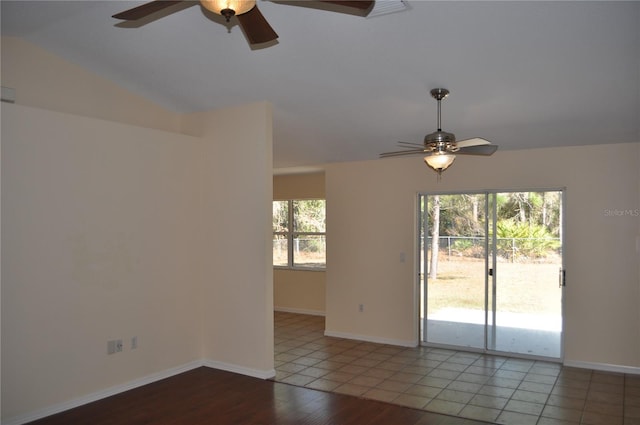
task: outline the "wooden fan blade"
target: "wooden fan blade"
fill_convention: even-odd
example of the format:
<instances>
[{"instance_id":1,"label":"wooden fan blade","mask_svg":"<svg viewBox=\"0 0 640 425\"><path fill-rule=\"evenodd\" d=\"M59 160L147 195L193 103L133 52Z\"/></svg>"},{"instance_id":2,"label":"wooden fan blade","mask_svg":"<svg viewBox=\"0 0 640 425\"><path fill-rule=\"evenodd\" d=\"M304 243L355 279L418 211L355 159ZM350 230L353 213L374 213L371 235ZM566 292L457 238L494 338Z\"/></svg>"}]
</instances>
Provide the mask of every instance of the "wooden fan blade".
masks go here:
<instances>
[{"instance_id":1,"label":"wooden fan blade","mask_svg":"<svg viewBox=\"0 0 640 425\"><path fill-rule=\"evenodd\" d=\"M417 155L419 154L424 155L429 152L424 149L410 149L412 150L407 150L391 152L388 152L380 154L380 158L385 158L398 156L409 155Z\"/></svg>"},{"instance_id":2,"label":"wooden fan blade","mask_svg":"<svg viewBox=\"0 0 640 425\"><path fill-rule=\"evenodd\" d=\"M111 16L114 18L129 21L133 21L141 19L161 10L182 2L182 0L156 0L122 12Z\"/></svg>"},{"instance_id":3,"label":"wooden fan blade","mask_svg":"<svg viewBox=\"0 0 640 425\"><path fill-rule=\"evenodd\" d=\"M499 147L495 145L488 145L478 145L465 147L461 148L453 154L472 155L486 155L484 156L492 155Z\"/></svg>"},{"instance_id":4,"label":"wooden fan blade","mask_svg":"<svg viewBox=\"0 0 640 425\"><path fill-rule=\"evenodd\" d=\"M278 36L259 10L257 6L254 6L250 11L237 16L240 26L249 40L250 44L263 43L275 40L279 37Z\"/></svg>"},{"instance_id":5,"label":"wooden fan blade","mask_svg":"<svg viewBox=\"0 0 640 425\"><path fill-rule=\"evenodd\" d=\"M359 0L343 1L323 0L319 0L320 2L333 4L341 6L353 8L362 10L366 10L370 8L374 5L375 1Z\"/></svg>"},{"instance_id":6,"label":"wooden fan blade","mask_svg":"<svg viewBox=\"0 0 640 425\"><path fill-rule=\"evenodd\" d=\"M483 145L487 145L491 143L487 140L482 138L470 138L472 139L467 139L459 141L456 144L457 147L461 148L465 147Z\"/></svg>"}]
</instances>

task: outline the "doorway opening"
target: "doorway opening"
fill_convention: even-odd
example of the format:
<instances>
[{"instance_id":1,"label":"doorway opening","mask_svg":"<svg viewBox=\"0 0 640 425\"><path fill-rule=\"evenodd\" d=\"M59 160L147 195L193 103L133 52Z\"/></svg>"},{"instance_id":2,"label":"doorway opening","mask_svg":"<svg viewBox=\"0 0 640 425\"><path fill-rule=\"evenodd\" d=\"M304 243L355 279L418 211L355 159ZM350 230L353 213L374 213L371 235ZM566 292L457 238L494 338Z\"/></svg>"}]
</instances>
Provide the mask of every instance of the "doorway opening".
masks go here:
<instances>
[{"instance_id":1,"label":"doorway opening","mask_svg":"<svg viewBox=\"0 0 640 425\"><path fill-rule=\"evenodd\" d=\"M562 258L563 190L544 190L523 192L517 191L432 194L419 194L419 206L420 289L421 299L420 318L421 342L427 345L461 348L477 351L562 360L562 295L564 284L564 272Z\"/></svg>"}]
</instances>

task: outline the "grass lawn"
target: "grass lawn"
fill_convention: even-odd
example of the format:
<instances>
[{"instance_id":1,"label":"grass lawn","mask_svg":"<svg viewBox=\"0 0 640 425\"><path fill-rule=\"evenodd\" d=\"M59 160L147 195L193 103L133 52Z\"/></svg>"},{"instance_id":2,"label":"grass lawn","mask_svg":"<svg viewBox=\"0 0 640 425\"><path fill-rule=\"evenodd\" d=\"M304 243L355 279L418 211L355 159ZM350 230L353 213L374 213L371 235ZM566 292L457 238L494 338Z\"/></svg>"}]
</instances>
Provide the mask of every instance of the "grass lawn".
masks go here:
<instances>
[{"instance_id":1,"label":"grass lawn","mask_svg":"<svg viewBox=\"0 0 640 425\"><path fill-rule=\"evenodd\" d=\"M536 315L554 316L561 317L561 290L558 283L560 265L556 263L521 263L499 262L497 266L496 302L498 311ZM484 260L480 259L441 255L438 267L438 279L428 279L428 313L433 314L445 308L476 310L484 310L485 294L485 275Z\"/></svg>"}]
</instances>

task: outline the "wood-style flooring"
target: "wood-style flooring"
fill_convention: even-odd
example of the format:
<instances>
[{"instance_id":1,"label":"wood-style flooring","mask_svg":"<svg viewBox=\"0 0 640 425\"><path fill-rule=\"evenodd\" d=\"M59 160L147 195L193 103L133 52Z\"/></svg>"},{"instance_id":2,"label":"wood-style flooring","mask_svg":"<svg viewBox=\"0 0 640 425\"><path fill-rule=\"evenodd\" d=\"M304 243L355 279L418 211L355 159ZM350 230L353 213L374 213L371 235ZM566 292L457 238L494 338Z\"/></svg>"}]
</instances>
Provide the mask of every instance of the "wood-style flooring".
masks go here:
<instances>
[{"instance_id":1,"label":"wood-style flooring","mask_svg":"<svg viewBox=\"0 0 640 425\"><path fill-rule=\"evenodd\" d=\"M254 378L205 367L201 367L175 376L51 416L31 423L33 425L139 425L143 424L156 425L274 425L279 424L316 425L480 425L484 422L446 416L377 401L363 399L353 396L331 393Z\"/></svg>"}]
</instances>

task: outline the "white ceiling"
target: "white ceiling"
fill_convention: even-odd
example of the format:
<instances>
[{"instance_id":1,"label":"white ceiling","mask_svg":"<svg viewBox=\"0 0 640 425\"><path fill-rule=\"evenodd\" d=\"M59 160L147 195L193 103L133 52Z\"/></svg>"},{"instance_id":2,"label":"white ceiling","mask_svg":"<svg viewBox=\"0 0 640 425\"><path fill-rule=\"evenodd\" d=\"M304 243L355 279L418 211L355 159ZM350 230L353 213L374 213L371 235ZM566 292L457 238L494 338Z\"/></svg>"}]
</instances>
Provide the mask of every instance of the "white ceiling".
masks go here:
<instances>
[{"instance_id":1,"label":"white ceiling","mask_svg":"<svg viewBox=\"0 0 640 425\"><path fill-rule=\"evenodd\" d=\"M238 25L228 29L221 18L204 12L199 5L188 7L178 5L137 27L128 27L110 16L144 2L121 1L1 1L2 35L19 36L177 112L194 112L264 100L274 105L274 167L288 167L377 158L381 152L397 150L396 141L422 142L424 135L436 129L436 104L429 94L430 88L445 87L452 93L443 103L443 129L455 133L458 139L481 136L505 149L629 142L640 142L640 2L583 1L550 2L408 1L409 10L368 18L260 0L258 6L280 37L277 44L267 48L251 49Z\"/></svg>"}]
</instances>

